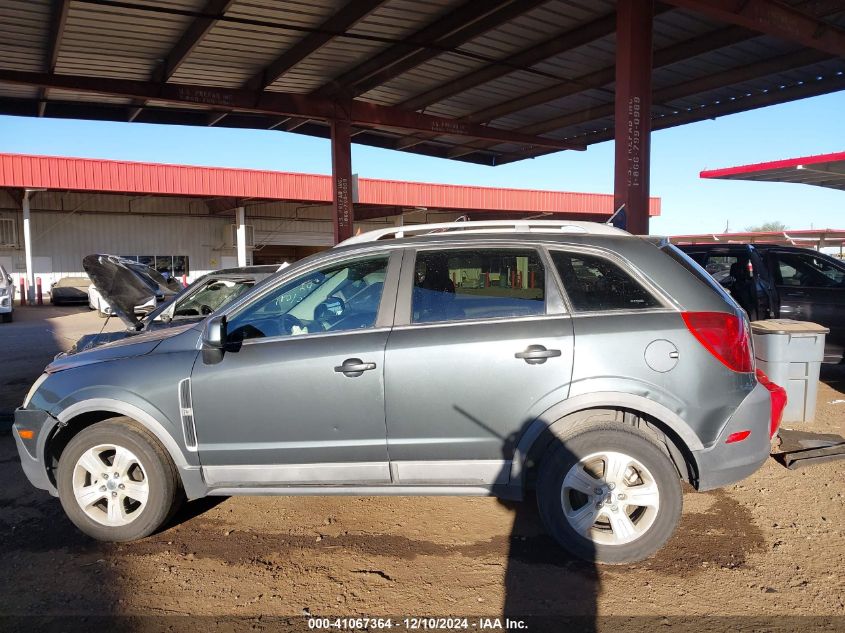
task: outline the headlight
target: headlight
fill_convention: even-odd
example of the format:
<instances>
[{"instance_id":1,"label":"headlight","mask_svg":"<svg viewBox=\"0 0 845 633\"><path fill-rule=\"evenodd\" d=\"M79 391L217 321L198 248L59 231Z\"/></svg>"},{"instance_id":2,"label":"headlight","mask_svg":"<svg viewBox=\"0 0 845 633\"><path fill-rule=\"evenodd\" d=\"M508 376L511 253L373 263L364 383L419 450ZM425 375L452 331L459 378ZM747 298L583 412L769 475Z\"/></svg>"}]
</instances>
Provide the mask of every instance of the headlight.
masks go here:
<instances>
[{"instance_id":1,"label":"headlight","mask_svg":"<svg viewBox=\"0 0 845 633\"><path fill-rule=\"evenodd\" d=\"M25 397L23 404L23 407L26 408L30 402L31 399L34 395L43 382L46 380L49 375L48 373L42 373L40 377L35 381Z\"/></svg>"},{"instance_id":2,"label":"headlight","mask_svg":"<svg viewBox=\"0 0 845 633\"><path fill-rule=\"evenodd\" d=\"M4 286L5 287L0 287L0 297L4 297L8 295L9 294L9 290L8 288Z\"/></svg>"}]
</instances>

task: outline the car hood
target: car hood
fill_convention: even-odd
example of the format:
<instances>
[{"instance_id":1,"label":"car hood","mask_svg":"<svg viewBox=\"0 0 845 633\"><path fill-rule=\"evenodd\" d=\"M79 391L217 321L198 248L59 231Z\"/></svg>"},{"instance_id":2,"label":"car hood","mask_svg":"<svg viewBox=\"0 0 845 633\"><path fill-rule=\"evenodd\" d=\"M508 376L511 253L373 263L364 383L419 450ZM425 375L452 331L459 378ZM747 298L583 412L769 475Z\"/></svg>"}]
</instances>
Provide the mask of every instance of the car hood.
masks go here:
<instances>
[{"instance_id":1,"label":"car hood","mask_svg":"<svg viewBox=\"0 0 845 633\"><path fill-rule=\"evenodd\" d=\"M130 328L137 329L140 322L134 313L136 306L155 300L160 285L151 278L138 272L129 266L132 262L113 255L101 254L93 254L83 258L83 267L100 294L110 305L117 316Z\"/></svg>"},{"instance_id":2,"label":"car hood","mask_svg":"<svg viewBox=\"0 0 845 633\"><path fill-rule=\"evenodd\" d=\"M58 357L44 370L49 373L53 373L79 366L105 361L144 355L150 353L164 340L178 335L195 326L195 324L188 324L184 326L173 327L129 336L83 351Z\"/></svg>"}]
</instances>

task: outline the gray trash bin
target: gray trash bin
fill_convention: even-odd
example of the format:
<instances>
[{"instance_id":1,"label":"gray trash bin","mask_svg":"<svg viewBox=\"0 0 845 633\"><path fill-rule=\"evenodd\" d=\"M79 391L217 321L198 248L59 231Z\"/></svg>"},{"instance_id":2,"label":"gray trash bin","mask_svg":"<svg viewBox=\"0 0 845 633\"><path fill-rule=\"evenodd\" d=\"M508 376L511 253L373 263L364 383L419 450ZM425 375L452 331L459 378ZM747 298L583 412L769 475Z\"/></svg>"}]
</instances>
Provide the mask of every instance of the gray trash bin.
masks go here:
<instances>
[{"instance_id":1,"label":"gray trash bin","mask_svg":"<svg viewBox=\"0 0 845 633\"><path fill-rule=\"evenodd\" d=\"M830 330L815 323L783 319L771 319L751 323L756 361L759 368L776 384L786 389L788 399L782 422L813 422L815 415L820 366L824 356L825 336Z\"/></svg>"}]
</instances>

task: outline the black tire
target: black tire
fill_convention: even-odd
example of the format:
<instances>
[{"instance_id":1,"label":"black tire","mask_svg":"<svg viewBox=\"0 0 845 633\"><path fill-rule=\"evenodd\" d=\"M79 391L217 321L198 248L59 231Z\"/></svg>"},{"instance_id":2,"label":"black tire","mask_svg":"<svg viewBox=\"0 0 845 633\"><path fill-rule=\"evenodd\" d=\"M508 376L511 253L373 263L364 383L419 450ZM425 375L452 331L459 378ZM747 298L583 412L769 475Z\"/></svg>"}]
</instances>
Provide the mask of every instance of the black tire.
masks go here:
<instances>
[{"instance_id":1,"label":"black tire","mask_svg":"<svg viewBox=\"0 0 845 633\"><path fill-rule=\"evenodd\" d=\"M2 314L2 322L5 323L9 323L13 321L13 312L8 312L10 313L6 313Z\"/></svg>"},{"instance_id":2,"label":"black tire","mask_svg":"<svg viewBox=\"0 0 845 633\"><path fill-rule=\"evenodd\" d=\"M120 417L106 420L86 428L73 437L61 454L57 471L57 486L61 503L68 517L81 531L95 539L103 541L121 542L137 540L152 534L169 520L181 504L183 497L181 482L176 468L166 450L152 434L130 418ZM89 517L76 500L73 487L73 474L78 460L86 451L100 444L111 444L128 449L138 458L149 487L149 493L145 506L138 510L138 514L129 524L117 526L104 525Z\"/></svg>"},{"instance_id":3,"label":"black tire","mask_svg":"<svg viewBox=\"0 0 845 633\"><path fill-rule=\"evenodd\" d=\"M664 450L639 429L616 422L599 421L575 428L554 440L542 457L536 491L540 514L547 530L563 548L579 558L600 563L615 564L631 563L646 559L662 548L672 535L680 519L683 501L680 480L674 465ZM619 544L602 543L578 533L566 518L563 502L563 483L567 473L584 458L603 451L619 452L634 459L647 469L658 489L659 505L652 523L641 535L630 542ZM623 504L616 502L617 511L627 511Z\"/></svg>"}]
</instances>

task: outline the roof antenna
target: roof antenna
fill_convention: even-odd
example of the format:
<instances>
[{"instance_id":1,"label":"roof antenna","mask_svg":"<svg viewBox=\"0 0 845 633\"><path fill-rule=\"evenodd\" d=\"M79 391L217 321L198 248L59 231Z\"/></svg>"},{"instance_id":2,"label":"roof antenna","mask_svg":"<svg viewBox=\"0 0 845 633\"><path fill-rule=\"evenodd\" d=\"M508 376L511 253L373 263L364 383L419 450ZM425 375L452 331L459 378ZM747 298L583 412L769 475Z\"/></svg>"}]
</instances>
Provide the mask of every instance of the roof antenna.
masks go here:
<instances>
[{"instance_id":1,"label":"roof antenna","mask_svg":"<svg viewBox=\"0 0 845 633\"><path fill-rule=\"evenodd\" d=\"M460 216L452 221L452 223L468 222L471 220L469 214L465 214ZM450 229L444 227L437 229L433 230L425 234L432 234L446 232ZM397 234L397 237L401 237L403 235Z\"/></svg>"},{"instance_id":2,"label":"roof antenna","mask_svg":"<svg viewBox=\"0 0 845 633\"><path fill-rule=\"evenodd\" d=\"M607 221L604 224L625 230L627 222L626 206L623 202Z\"/></svg>"}]
</instances>

